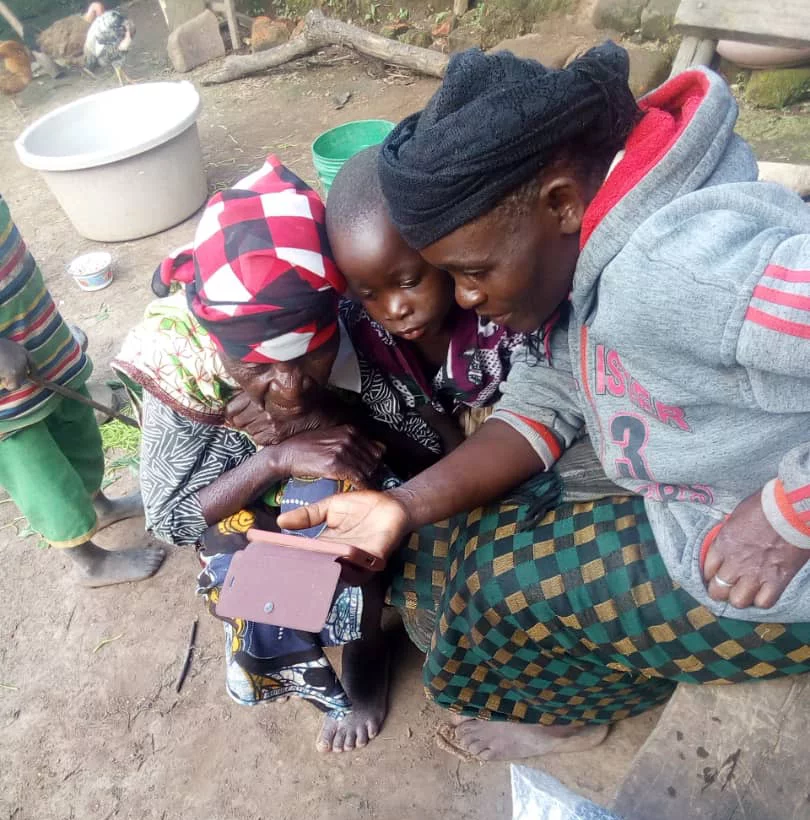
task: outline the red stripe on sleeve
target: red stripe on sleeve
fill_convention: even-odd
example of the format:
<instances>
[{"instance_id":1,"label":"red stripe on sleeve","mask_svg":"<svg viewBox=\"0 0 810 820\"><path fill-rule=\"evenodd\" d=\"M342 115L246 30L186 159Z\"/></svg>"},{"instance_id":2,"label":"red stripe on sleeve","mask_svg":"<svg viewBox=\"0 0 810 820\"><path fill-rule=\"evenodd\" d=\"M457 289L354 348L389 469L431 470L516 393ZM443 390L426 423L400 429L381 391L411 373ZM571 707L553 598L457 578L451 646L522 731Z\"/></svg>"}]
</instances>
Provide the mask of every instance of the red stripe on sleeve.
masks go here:
<instances>
[{"instance_id":1,"label":"red stripe on sleeve","mask_svg":"<svg viewBox=\"0 0 810 820\"><path fill-rule=\"evenodd\" d=\"M797 294L789 293L760 285L754 289L753 296L771 303L803 310L810 310L810 297Z\"/></svg>"},{"instance_id":2,"label":"red stripe on sleeve","mask_svg":"<svg viewBox=\"0 0 810 820\"><path fill-rule=\"evenodd\" d=\"M745 319L773 331L801 338L810 338L810 326L776 317L756 308L749 307L746 313Z\"/></svg>"},{"instance_id":3,"label":"red stripe on sleeve","mask_svg":"<svg viewBox=\"0 0 810 820\"><path fill-rule=\"evenodd\" d=\"M798 488L786 494L788 501L793 505L797 504L809 498L810 498L810 485L806 485L806 486Z\"/></svg>"},{"instance_id":4,"label":"red stripe on sleeve","mask_svg":"<svg viewBox=\"0 0 810 820\"><path fill-rule=\"evenodd\" d=\"M562 448L557 438L547 426L535 420L511 411L507 411L530 427L541 436L555 460L559 459L562 453Z\"/></svg>"},{"instance_id":5,"label":"red stripe on sleeve","mask_svg":"<svg viewBox=\"0 0 810 820\"><path fill-rule=\"evenodd\" d=\"M786 521L798 531L806 536L810 536L810 525L801 520L801 518L788 499L781 481L777 480L774 485L774 498L779 510Z\"/></svg>"},{"instance_id":6,"label":"red stripe on sleeve","mask_svg":"<svg viewBox=\"0 0 810 820\"><path fill-rule=\"evenodd\" d=\"M765 270L763 276L793 283L810 283L810 270L793 270L777 265L768 265Z\"/></svg>"}]
</instances>

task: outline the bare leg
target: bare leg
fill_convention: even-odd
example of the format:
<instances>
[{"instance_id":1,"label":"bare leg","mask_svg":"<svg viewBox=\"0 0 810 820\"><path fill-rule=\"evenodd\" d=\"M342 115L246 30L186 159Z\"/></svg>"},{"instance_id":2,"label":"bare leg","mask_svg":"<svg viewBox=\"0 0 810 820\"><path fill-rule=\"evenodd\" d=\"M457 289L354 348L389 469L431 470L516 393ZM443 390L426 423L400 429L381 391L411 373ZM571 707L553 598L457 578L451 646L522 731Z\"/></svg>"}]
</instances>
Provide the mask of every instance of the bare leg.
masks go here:
<instances>
[{"instance_id":1,"label":"bare leg","mask_svg":"<svg viewBox=\"0 0 810 820\"><path fill-rule=\"evenodd\" d=\"M116 499L110 499L100 490L93 498L93 503L98 519L98 530L103 529L119 521L143 515L143 505L140 492L135 492L129 495Z\"/></svg>"},{"instance_id":2,"label":"bare leg","mask_svg":"<svg viewBox=\"0 0 810 820\"><path fill-rule=\"evenodd\" d=\"M586 750L601 744L609 733L609 725L599 725L574 727L565 725L557 726L484 721L466 717L452 717L452 731L440 733L447 743L463 753L485 761L500 760L511 760L545 755L551 753L561 754Z\"/></svg>"},{"instance_id":3,"label":"bare leg","mask_svg":"<svg viewBox=\"0 0 810 820\"><path fill-rule=\"evenodd\" d=\"M390 654L386 638L381 627L381 619L384 591L381 578L376 578L363 587L364 601L362 628L363 635L362 639L346 645L343 652L341 681L352 702L352 711L340 720L326 716L316 746L320 752L341 752L363 747L379 733L387 711Z\"/></svg>"},{"instance_id":4,"label":"bare leg","mask_svg":"<svg viewBox=\"0 0 810 820\"><path fill-rule=\"evenodd\" d=\"M165 550L161 547L135 548L117 551L108 551L89 541L76 547L65 550L74 562L80 584L90 587L97 587L142 580L151 576L159 569L165 557Z\"/></svg>"}]
</instances>

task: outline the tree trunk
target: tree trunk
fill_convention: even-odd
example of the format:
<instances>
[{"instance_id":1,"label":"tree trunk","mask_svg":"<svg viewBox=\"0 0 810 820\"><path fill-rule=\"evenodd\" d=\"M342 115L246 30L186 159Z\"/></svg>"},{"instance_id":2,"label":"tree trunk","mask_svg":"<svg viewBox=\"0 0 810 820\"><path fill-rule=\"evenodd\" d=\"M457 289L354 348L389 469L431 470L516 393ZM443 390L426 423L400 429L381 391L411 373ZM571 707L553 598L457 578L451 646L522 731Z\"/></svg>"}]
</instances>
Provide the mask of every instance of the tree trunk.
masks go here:
<instances>
[{"instance_id":1,"label":"tree trunk","mask_svg":"<svg viewBox=\"0 0 810 820\"><path fill-rule=\"evenodd\" d=\"M232 56L226 59L223 69L205 78L202 84L209 85L227 82L277 66L329 45L340 45L349 47L366 55L431 76L442 78L446 69L448 60L447 56L432 50L404 44L382 37L341 21L327 18L318 9L313 9L306 15L304 29L300 36L264 52L246 56Z\"/></svg>"}]
</instances>

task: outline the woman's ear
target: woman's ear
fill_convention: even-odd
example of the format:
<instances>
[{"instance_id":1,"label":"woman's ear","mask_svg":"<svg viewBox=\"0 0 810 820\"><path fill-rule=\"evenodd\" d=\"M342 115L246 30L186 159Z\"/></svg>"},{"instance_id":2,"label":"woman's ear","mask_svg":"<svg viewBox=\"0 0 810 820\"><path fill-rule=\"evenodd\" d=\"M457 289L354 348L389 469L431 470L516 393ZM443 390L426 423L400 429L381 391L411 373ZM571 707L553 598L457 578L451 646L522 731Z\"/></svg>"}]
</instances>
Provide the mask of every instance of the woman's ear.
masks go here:
<instances>
[{"instance_id":1,"label":"woman's ear","mask_svg":"<svg viewBox=\"0 0 810 820\"><path fill-rule=\"evenodd\" d=\"M574 176L561 172L553 174L544 180L541 188L539 200L541 205L552 218L557 222L561 234L570 235L579 233L586 207L586 202L581 185Z\"/></svg>"}]
</instances>

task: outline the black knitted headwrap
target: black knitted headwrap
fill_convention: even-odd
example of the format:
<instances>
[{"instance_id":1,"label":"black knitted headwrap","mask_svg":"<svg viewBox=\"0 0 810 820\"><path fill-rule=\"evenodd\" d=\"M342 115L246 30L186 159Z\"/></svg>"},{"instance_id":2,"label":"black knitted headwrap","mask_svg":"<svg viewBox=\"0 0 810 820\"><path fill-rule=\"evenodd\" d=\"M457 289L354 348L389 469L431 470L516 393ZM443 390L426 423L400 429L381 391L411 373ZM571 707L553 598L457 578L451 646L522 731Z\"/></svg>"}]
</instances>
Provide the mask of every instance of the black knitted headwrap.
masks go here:
<instances>
[{"instance_id":1,"label":"black knitted headwrap","mask_svg":"<svg viewBox=\"0 0 810 820\"><path fill-rule=\"evenodd\" d=\"M419 250L490 210L499 200L535 175L567 145L592 146L602 154L619 151L640 114L628 85L629 62L626 50L609 41L579 57L564 69L550 69L533 60L520 59L508 52L488 54L473 48L450 59L445 79L424 110L403 120L384 142L379 159L380 179L393 221L408 244Z\"/></svg>"}]
</instances>

